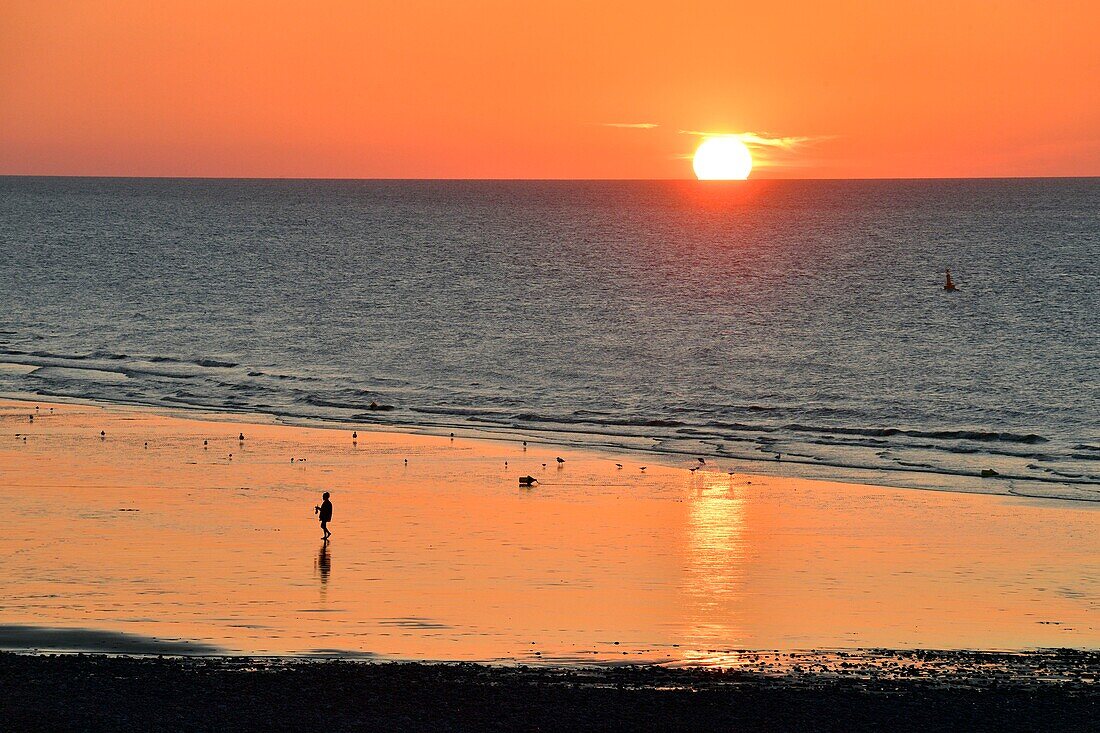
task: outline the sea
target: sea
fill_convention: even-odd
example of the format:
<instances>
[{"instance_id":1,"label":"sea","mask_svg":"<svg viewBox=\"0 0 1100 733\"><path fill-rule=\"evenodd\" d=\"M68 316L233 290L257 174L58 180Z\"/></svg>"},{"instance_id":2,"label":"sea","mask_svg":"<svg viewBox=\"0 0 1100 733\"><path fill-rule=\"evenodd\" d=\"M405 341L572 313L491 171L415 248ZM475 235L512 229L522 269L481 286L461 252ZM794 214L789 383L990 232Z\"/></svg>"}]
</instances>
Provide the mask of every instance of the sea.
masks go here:
<instances>
[{"instance_id":1,"label":"sea","mask_svg":"<svg viewBox=\"0 0 1100 733\"><path fill-rule=\"evenodd\" d=\"M400 427L661 454L660 459L746 472L784 473L906 487L987 492L1067 500L1100 501L1100 179L788 181L418 181L129 179L2 177L0 181L0 394L277 416L284 420L373 428ZM948 267L958 289L943 290Z\"/></svg>"}]
</instances>

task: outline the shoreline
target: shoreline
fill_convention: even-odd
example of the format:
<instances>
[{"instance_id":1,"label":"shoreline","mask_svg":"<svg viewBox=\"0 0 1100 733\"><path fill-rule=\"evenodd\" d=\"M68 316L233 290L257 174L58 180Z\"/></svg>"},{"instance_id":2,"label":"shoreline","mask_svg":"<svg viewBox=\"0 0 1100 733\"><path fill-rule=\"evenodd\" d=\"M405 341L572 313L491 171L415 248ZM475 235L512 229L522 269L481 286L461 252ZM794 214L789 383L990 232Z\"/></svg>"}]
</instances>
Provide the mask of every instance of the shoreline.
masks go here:
<instances>
[{"instance_id":1,"label":"shoreline","mask_svg":"<svg viewBox=\"0 0 1100 733\"><path fill-rule=\"evenodd\" d=\"M290 427L336 431L358 430L375 434L416 435L439 437L453 436L471 440L505 443L527 442L547 447L633 458L646 457L670 468L683 468L684 462L700 455L734 465L750 464L748 469L736 473L758 478L789 478L825 483L835 483L889 489L970 495L999 496L1046 502L1100 505L1100 497L1043 495L1020 492L1009 488L1000 491L983 489L980 484L990 480L968 473L916 468L871 468L857 465L825 464L797 458L780 461L707 453L600 442L591 440L602 433L578 433L588 439L574 442L562 439L571 432L533 427L513 427L461 424L416 424L365 422L328 418L298 417L269 412L182 406L154 405L141 402L115 402L92 398L20 393L0 393L0 399L34 405L77 405L108 410L126 410L179 419L191 419L214 423L280 425ZM949 486L936 487L878 481L865 474L885 473L889 478L923 474L975 479L965 487ZM1065 486L1060 480L999 476L996 480L1015 479ZM773 471L777 465L797 468L793 470ZM825 475L809 470L813 468L825 470ZM839 476L829 476L829 471L840 471Z\"/></svg>"},{"instance_id":2,"label":"shoreline","mask_svg":"<svg viewBox=\"0 0 1100 733\"><path fill-rule=\"evenodd\" d=\"M595 661L577 664L548 660L490 660L378 658L368 654L319 653L311 655L267 655L234 653L186 652L162 639L139 639L119 644L101 643L112 635L72 628L26 627L26 638L39 641L49 636L73 640L67 648L60 645L23 646L10 644L18 627L0 625L0 657L38 659L73 658L144 660L168 660L183 665L209 663L263 665L273 668L336 662L359 666L475 667L507 673L522 670L553 672L606 673L627 669L702 676L742 673L768 679L799 679L912 680L947 686L988 686L994 678L999 684L1056 685L1071 683L1100 686L1100 647L961 648L957 649L914 648L815 648L783 650L755 649L728 650L721 666L706 666L679 662Z\"/></svg>"}]
</instances>

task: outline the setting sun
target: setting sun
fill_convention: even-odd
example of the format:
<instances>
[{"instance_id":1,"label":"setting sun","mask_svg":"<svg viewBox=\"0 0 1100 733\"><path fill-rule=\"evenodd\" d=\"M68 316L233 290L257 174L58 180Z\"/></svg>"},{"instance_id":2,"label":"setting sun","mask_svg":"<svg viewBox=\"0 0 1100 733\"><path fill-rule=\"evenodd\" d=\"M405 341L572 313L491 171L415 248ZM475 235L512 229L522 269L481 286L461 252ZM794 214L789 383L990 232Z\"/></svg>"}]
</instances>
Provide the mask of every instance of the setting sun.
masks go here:
<instances>
[{"instance_id":1,"label":"setting sun","mask_svg":"<svg viewBox=\"0 0 1100 733\"><path fill-rule=\"evenodd\" d=\"M747 178L753 166L752 157L746 145L735 136L717 136L706 138L694 153L693 167L698 180L743 180Z\"/></svg>"}]
</instances>

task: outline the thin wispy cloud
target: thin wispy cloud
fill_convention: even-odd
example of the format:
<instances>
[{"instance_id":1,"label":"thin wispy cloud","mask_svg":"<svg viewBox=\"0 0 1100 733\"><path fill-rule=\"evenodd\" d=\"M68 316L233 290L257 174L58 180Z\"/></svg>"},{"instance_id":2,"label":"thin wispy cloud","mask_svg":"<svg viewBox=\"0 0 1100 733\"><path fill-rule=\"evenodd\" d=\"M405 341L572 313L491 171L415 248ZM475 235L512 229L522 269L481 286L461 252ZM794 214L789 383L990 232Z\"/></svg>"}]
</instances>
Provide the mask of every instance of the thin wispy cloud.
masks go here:
<instances>
[{"instance_id":1,"label":"thin wispy cloud","mask_svg":"<svg viewBox=\"0 0 1100 733\"><path fill-rule=\"evenodd\" d=\"M614 122L610 123L600 123L602 126L625 129L645 129L645 130L657 128L659 125L655 123L633 123Z\"/></svg>"},{"instance_id":2,"label":"thin wispy cloud","mask_svg":"<svg viewBox=\"0 0 1100 733\"><path fill-rule=\"evenodd\" d=\"M662 128L670 133L704 138L717 137L735 138L745 145L751 152L755 167L761 168L779 168L798 167L806 164L802 159L808 153L808 148L820 142L835 138L835 136L776 135L766 132L757 132L749 131L735 132L680 129L672 128ZM600 126L622 129L651 130L661 127L658 123L608 122ZM692 160L695 156L695 151L671 154L671 158L679 160Z\"/></svg>"},{"instance_id":3,"label":"thin wispy cloud","mask_svg":"<svg viewBox=\"0 0 1100 733\"><path fill-rule=\"evenodd\" d=\"M708 131L680 130L680 134L708 137L735 137L750 148L765 149L777 149L786 151L793 150L804 145L827 139L828 136L813 137L807 136L776 136L765 133L746 132L734 133L721 133Z\"/></svg>"}]
</instances>

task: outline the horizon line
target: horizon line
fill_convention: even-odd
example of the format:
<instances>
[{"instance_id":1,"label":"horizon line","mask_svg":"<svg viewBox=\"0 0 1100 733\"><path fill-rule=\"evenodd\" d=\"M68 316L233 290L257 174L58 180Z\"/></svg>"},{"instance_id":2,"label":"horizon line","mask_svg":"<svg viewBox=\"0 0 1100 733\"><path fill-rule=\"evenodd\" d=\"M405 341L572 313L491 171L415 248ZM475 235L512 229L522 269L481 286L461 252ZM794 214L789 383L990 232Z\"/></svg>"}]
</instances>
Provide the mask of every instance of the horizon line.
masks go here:
<instances>
[{"instance_id":1,"label":"horizon line","mask_svg":"<svg viewBox=\"0 0 1100 733\"><path fill-rule=\"evenodd\" d=\"M1029 180L1083 180L1100 178L1100 173L1087 175L1026 175L1004 176L902 176L894 177L878 176L856 177L812 177L756 178L704 181L691 177L673 178L567 178L563 177L543 178L496 177L489 178L434 177L342 177L306 176L222 176L54 174L0 173L0 178L98 179L115 180L187 180L232 181L338 181L361 182L690 182L709 184L752 182L817 181L962 181Z\"/></svg>"}]
</instances>

